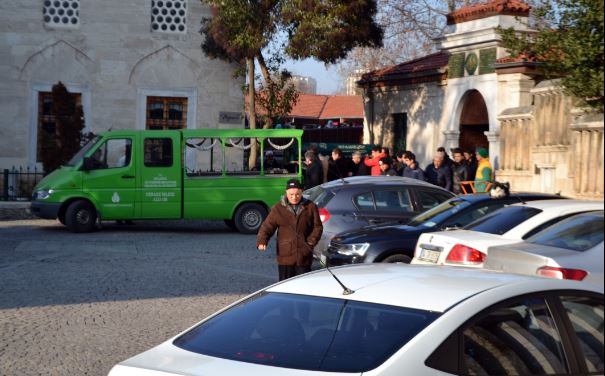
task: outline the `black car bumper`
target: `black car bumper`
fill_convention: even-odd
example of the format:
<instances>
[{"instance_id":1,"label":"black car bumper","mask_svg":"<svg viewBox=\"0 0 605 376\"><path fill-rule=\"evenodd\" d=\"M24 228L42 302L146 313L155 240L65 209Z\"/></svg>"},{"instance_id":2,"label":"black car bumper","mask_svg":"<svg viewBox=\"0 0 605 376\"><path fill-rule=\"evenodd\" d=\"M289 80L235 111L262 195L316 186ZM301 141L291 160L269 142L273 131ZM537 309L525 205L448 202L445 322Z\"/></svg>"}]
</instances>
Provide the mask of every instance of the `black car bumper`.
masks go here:
<instances>
[{"instance_id":1,"label":"black car bumper","mask_svg":"<svg viewBox=\"0 0 605 376\"><path fill-rule=\"evenodd\" d=\"M57 219L58 215L61 205L60 203L45 203L35 201L31 203L30 210L31 213L36 216L45 219Z\"/></svg>"}]
</instances>

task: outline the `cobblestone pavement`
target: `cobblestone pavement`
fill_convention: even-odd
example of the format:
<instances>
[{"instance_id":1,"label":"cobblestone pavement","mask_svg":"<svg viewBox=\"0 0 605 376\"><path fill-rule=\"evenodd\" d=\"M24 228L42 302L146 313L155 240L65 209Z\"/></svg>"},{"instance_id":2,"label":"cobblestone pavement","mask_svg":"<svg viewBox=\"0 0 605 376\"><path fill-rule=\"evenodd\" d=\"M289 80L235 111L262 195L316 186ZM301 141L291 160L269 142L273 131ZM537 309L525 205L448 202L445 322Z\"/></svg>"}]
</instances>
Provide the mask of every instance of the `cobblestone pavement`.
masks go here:
<instances>
[{"instance_id":1,"label":"cobblestone pavement","mask_svg":"<svg viewBox=\"0 0 605 376\"><path fill-rule=\"evenodd\" d=\"M276 281L277 277L273 247L263 254L255 250L255 236L232 232L221 222L194 221L158 222L138 222L133 226L104 225L102 230L87 234L72 234L56 221L36 220L0 221L0 375L106 375L114 364L151 347L177 334L218 309L252 292Z\"/></svg>"}]
</instances>

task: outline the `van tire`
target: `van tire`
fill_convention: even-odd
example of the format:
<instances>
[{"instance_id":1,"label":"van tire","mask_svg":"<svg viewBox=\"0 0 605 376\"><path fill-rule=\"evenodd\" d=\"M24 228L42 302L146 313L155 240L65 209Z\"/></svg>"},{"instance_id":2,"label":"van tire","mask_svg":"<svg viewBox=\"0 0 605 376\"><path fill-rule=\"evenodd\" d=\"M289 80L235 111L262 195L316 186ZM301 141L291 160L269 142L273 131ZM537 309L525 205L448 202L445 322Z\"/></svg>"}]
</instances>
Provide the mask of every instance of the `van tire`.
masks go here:
<instances>
[{"instance_id":1,"label":"van tire","mask_svg":"<svg viewBox=\"0 0 605 376\"><path fill-rule=\"evenodd\" d=\"M97 213L93 205L86 201L80 200L81 201L76 201L70 204L67 209L65 215L65 224L69 230L75 233L79 233L90 232L94 229L97 218Z\"/></svg>"},{"instance_id":2,"label":"van tire","mask_svg":"<svg viewBox=\"0 0 605 376\"><path fill-rule=\"evenodd\" d=\"M235 227L240 233L247 234L256 234L267 215L267 210L262 205L254 203L247 203L240 206L237 210L234 216L234 221Z\"/></svg>"},{"instance_id":3,"label":"van tire","mask_svg":"<svg viewBox=\"0 0 605 376\"><path fill-rule=\"evenodd\" d=\"M408 256L403 254L396 254L389 256L382 260L383 263L404 263L408 264L410 263L412 259Z\"/></svg>"},{"instance_id":4,"label":"van tire","mask_svg":"<svg viewBox=\"0 0 605 376\"><path fill-rule=\"evenodd\" d=\"M234 220L230 219L225 219L224 222L227 227L232 230L234 230L236 229Z\"/></svg>"}]
</instances>

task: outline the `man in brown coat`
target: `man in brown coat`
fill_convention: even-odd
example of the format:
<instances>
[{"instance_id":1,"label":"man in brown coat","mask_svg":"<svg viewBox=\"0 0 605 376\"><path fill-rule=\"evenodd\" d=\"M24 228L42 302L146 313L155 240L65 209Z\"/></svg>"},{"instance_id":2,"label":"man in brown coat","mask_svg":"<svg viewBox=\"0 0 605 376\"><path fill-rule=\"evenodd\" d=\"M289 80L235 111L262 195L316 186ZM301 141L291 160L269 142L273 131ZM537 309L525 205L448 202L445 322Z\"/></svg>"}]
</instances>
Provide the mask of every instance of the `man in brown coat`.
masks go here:
<instances>
[{"instance_id":1,"label":"man in brown coat","mask_svg":"<svg viewBox=\"0 0 605 376\"><path fill-rule=\"evenodd\" d=\"M287 182L286 195L276 204L272 208L269 214L261 226L257 236L257 248L261 251L265 251L269 240L278 229L277 242L277 261L280 281L310 271L313 257L313 249L322 235L323 227L319 215L317 206L311 201L302 197L302 184L296 179L292 179Z\"/></svg>"}]
</instances>

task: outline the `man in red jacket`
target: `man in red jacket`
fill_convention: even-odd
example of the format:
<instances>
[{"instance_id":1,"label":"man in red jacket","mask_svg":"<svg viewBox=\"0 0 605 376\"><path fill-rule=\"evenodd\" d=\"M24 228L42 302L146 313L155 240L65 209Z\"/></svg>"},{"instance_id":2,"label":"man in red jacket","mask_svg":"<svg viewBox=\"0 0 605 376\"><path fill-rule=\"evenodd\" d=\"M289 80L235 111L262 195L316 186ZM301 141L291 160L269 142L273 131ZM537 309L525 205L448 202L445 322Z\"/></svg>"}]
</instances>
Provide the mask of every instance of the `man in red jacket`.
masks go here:
<instances>
[{"instance_id":1,"label":"man in red jacket","mask_svg":"<svg viewBox=\"0 0 605 376\"><path fill-rule=\"evenodd\" d=\"M382 150L382 146L374 146L371 151L371 158L366 158L364 161L365 165L371 168L371 176L381 176L381 170L379 164L379 160L387 156Z\"/></svg>"},{"instance_id":2,"label":"man in red jacket","mask_svg":"<svg viewBox=\"0 0 605 376\"><path fill-rule=\"evenodd\" d=\"M313 256L313 249L322 236L323 228L317 206L311 201L302 197L302 184L296 179L290 179L287 183L285 196L276 204L272 208L259 230L257 237L257 248L261 251L265 251L269 240L275 232L279 229L277 237L277 258L279 277L279 281L311 271Z\"/></svg>"}]
</instances>

